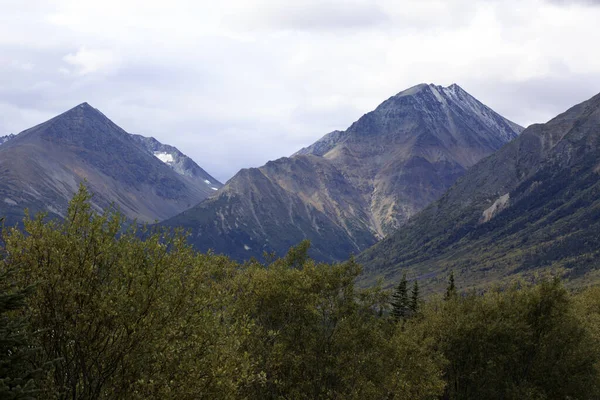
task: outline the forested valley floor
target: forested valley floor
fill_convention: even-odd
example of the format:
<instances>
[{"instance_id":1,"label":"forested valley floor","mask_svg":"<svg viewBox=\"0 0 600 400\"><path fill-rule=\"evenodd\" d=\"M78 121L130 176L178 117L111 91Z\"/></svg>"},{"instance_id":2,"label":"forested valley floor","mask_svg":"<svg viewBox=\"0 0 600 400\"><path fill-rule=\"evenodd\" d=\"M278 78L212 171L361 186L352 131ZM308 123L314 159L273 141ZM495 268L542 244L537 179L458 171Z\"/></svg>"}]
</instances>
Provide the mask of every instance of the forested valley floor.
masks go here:
<instances>
[{"instance_id":1,"label":"forested valley floor","mask_svg":"<svg viewBox=\"0 0 600 400\"><path fill-rule=\"evenodd\" d=\"M362 269L354 260L332 265L316 263L307 257L308 242L291 249L287 255L264 264L253 260L241 265L224 256L197 253L187 244L184 233L125 226L124 218L111 210L99 215L91 209L89 193L82 187L71 203L65 221L46 221L42 215L25 219L24 230L4 229L0 270L0 399L455 399L600 399L600 287L567 290L557 278L541 277L533 282L520 281L476 292L462 292L451 274L445 294L422 298L417 283L403 279L392 292L381 289L385 283L364 290L354 284Z\"/></svg>"}]
</instances>

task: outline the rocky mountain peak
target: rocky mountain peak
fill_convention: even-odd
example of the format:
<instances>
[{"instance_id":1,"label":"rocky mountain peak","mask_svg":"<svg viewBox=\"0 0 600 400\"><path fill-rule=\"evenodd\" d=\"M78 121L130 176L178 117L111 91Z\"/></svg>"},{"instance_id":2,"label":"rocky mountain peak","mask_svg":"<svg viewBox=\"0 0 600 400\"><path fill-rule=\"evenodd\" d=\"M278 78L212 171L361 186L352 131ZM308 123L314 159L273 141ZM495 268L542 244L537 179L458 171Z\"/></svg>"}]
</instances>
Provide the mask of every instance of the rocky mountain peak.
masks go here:
<instances>
[{"instance_id":1,"label":"rocky mountain peak","mask_svg":"<svg viewBox=\"0 0 600 400\"><path fill-rule=\"evenodd\" d=\"M5 145L16 145L25 140L41 140L65 147L84 149L88 151L106 152L115 151L123 153L123 142L129 146L133 144L129 134L114 123L97 109L85 102L43 123L25 131Z\"/></svg>"},{"instance_id":2,"label":"rocky mountain peak","mask_svg":"<svg viewBox=\"0 0 600 400\"><path fill-rule=\"evenodd\" d=\"M68 112L72 110L80 109L81 110L97 110L88 103L87 102L83 102L72 109L67 111Z\"/></svg>"},{"instance_id":3,"label":"rocky mountain peak","mask_svg":"<svg viewBox=\"0 0 600 400\"><path fill-rule=\"evenodd\" d=\"M421 83L410 88L403 90L390 98L398 98L416 96L426 96L430 95L435 94L436 91L442 93L452 93L459 94L457 93L465 94L470 96L465 90L461 88L458 84L454 83L446 87L432 83Z\"/></svg>"},{"instance_id":4,"label":"rocky mountain peak","mask_svg":"<svg viewBox=\"0 0 600 400\"><path fill-rule=\"evenodd\" d=\"M129 134L88 103L83 103L51 119L8 139L0 147L0 193L10 200L0 205L0 211L10 217L7 222L20 221L25 206L34 212L46 210L57 216L63 216L69 199L77 191L79 182L84 181L95 195L95 206L103 208L113 203L127 216L146 222L152 222L170 217L192 206L217 191L220 184L182 153L173 147L164 145L166 150L159 154L143 147ZM161 155L170 156L170 159L161 159Z\"/></svg>"},{"instance_id":5,"label":"rocky mountain peak","mask_svg":"<svg viewBox=\"0 0 600 400\"><path fill-rule=\"evenodd\" d=\"M433 84L420 84L399 93L384 102L371 113L364 116L366 124L361 127L359 119L357 128L363 129L374 123L385 126L392 125L390 120L401 118L405 120L408 116L415 124L432 127L432 122L435 124L441 120L452 126L455 120L470 127L470 131L482 131L486 134L479 134L477 139L492 142L498 144L507 142L515 138L524 128L504 118L482 103L455 83L446 87ZM444 135L445 131L433 129L432 134L436 136Z\"/></svg>"},{"instance_id":6,"label":"rocky mountain peak","mask_svg":"<svg viewBox=\"0 0 600 400\"><path fill-rule=\"evenodd\" d=\"M101 112L97 109L93 107L87 102L84 102L80 104L55 117L55 119L71 119L76 122L79 117L79 121L92 120L108 120L108 118Z\"/></svg>"},{"instance_id":7,"label":"rocky mountain peak","mask_svg":"<svg viewBox=\"0 0 600 400\"><path fill-rule=\"evenodd\" d=\"M330 151L344 143L355 147L358 142L364 143L368 148L372 145L380 146L387 142L410 141L415 132L425 132L427 136L448 145L457 144L471 146L476 143L476 147L492 147L497 148L518 136L524 128L506 119L479 101L455 83L447 87L433 84L422 83L398 93L382 103L374 110L364 115L345 131L334 131L326 135L311 145L298 151L294 156L308 154L327 157L336 155ZM338 153L345 153L343 149ZM444 130L439 128L445 126Z\"/></svg>"},{"instance_id":8,"label":"rocky mountain peak","mask_svg":"<svg viewBox=\"0 0 600 400\"><path fill-rule=\"evenodd\" d=\"M424 90L428 88L429 85L425 83L420 83L422 84L419 84L404 90L398 93L394 96L391 97L393 98L397 98L407 96L413 96L423 92Z\"/></svg>"},{"instance_id":9,"label":"rocky mountain peak","mask_svg":"<svg viewBox=\"0 0 600 400\"><path fill-rule=\"evenodd\" d=\"M512 279L514 274L532 276L543 270L561 271L571 278L588 282L587 271L599 269L596 254L599 244L600 220L598 211L600 207L600 183L598 179L600 151L600 93L590 99L573 107L544 124L532 124L514 140L470 168L463 177L438 200L416 215L393 234L358 258L371 278L381 275L392 281L405 274L424 277L424 285L439 286L439 278L449 270L461 271L461 278L467 285L479 285L494 279ZM479 106L466 96L462 95L463 106Z\"/></svg>"}]
</instances>

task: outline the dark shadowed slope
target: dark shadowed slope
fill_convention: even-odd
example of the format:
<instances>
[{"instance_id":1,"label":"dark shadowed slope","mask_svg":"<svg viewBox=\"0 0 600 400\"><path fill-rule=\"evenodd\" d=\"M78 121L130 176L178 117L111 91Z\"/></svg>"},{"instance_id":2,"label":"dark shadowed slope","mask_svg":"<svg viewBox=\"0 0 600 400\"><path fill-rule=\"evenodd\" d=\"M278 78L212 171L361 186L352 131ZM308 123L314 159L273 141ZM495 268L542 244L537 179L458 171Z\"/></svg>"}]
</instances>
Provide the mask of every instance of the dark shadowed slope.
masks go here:
<instances>
[{"instance_id":1,"label":"dark shadowed slope","mask_svg":"<svg viewBox=\"0 0 600 400\"><path fill-rule=\"evenodd\" d=\"M439 200L414 217L399 231L360 255L359 260L365 267L365 282L371 282L378 277L384 277L387 282L394 282L405 272L410 276L423 277L432 288L441 287L451 268L462 283L476 285L518 274L528 274L545 269L562 269L572 279L595 279L600 245L600 112L600 94L574 107L545 124L532 125L515 140L473 167Z\"/></svg>"}]
</instances>

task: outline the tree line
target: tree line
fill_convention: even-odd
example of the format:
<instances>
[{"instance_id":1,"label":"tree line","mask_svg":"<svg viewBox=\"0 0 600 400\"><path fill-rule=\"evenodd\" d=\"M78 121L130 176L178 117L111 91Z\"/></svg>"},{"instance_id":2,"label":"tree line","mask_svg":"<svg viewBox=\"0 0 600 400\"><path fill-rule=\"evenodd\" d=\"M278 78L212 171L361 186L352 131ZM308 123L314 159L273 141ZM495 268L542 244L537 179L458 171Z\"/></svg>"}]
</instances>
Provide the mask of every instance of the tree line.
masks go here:
<instances>
[{"instance_id":1,"label":"tree line","mask_svg":"<svg viewBox=\"0 0 600 400\"><path fill-rule=\"evenodd\" d=\"M24 229L4 229L0 270L0 399L414 399L600 399L600 288L593 287L573 292L566 290L558 279L541 280L535 284L518 283L480 293L460 293L451 274L445 295L422 298L417 280L410 283L405 276L391 293L378 286L365 289L354 284L362 269L353 260L333 265L317 263L307 257L308 241L290 250L287 255L264 264L254 260L240 264L220 255L196 253L186 242L184 233L126 225L122 215L110 210L98 215L91 208L89 194L83 186L73 199L64 221L46 221L42 215L24 219Z\"/></svg>"}]
</instances>

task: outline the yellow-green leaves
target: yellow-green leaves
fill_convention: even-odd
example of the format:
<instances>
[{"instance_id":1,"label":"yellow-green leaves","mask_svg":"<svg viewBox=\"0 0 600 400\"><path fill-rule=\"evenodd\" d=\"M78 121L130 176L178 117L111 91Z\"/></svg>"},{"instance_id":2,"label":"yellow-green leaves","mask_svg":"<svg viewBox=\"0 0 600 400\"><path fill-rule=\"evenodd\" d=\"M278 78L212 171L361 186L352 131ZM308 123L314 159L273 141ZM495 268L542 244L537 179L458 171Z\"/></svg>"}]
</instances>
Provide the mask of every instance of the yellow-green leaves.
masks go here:
<instances>
[{"instance_id":1,"label":"yellow-green leaves","mask_svg":"<svg viewBox=\"0 0 600 400\"><path fill-rule=\"evenodd\" d=\"M353 260L333 265L316 263L307 257L309 242L303 242L284 257L266 265L253 261L240 265L223 256L197 253L187 245L184 234L130 225L116 212L95 213L83 186L72 202L67 217L61 222L45 221L41 215L25 221L25 232L13 229L4 232L5 255L0 270L0 300L10 286L9 297L27 287L31 292L20 312L35 333L22 346L41 349L25 361L34 365L54 362L51 380L38 382L44 397L85 399L434 399L442 397L450 399L600 398L600 290L592 288L573 296L556 281L546 281L534 286L520 286L467 295L458 294L454 287L445 299L419 300L417 285L411 300L403 287L401 324L388 317L391 296L379 286L361 290L354 285L362 269ZM3 271L14 271L8 283ZM0 376L0 391L8 380ZM21 318L15 326L26 326Z\"/></svg>"},{"instance_id":2,"label":"yellow-green leaves","mask_svg":"<svg viewBox=\"0 0 600 400\"><path fill-rule=\"evenodd\" d=\"M92 211L86 190L82 187L71 203L67 217L62 223L46 222L40 217L25 221L25 234L14 229L5 233L7 263L18 266L22 285L35 284L37 289L30 299L31 323L41 334L41 344L48 359L59 359L53 379L61 397L78 398L128 398L141 397L214 398L224 386L229 392L234 379L230 359L234 358L237 349L227 333L232 328L221 323L220 311L227 300L214 277L214 266L219 264L222 269L232 268L231 262L215 256L213 261L197 255L185 244L185 237L160 231L126 229L121 215L108 211L100 216Z\"/></svg>"}]
</instances>

